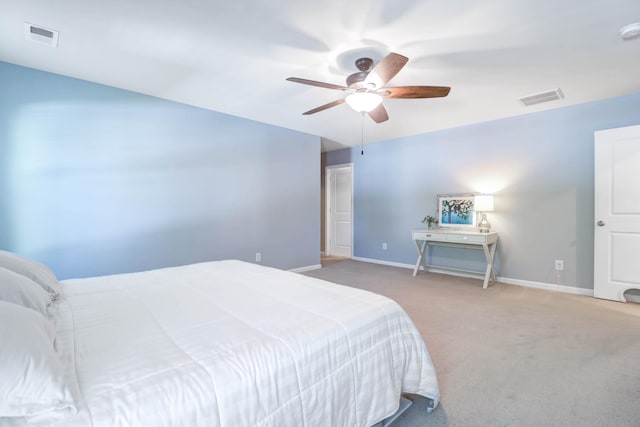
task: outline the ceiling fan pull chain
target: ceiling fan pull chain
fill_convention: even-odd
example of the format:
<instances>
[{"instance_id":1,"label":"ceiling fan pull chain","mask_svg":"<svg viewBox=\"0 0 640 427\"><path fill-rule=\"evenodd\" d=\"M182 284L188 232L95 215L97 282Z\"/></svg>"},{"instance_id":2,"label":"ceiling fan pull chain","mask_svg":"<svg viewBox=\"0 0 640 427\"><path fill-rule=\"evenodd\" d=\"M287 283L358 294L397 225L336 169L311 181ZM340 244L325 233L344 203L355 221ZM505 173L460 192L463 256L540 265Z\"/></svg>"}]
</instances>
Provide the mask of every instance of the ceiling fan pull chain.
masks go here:
<instances>
[{"instance_id":1,"label":"ceiling fan pull chain","mask_svg":"<svg viewBox=\"0 0 640 427\"><path fill-rule=\"evenodd\" d=\"M364 118L365 112L361 112L361 155L364 155L363 145L364 137L364 129L363 131L364 123Z\"/></svg>"}]
</instances>

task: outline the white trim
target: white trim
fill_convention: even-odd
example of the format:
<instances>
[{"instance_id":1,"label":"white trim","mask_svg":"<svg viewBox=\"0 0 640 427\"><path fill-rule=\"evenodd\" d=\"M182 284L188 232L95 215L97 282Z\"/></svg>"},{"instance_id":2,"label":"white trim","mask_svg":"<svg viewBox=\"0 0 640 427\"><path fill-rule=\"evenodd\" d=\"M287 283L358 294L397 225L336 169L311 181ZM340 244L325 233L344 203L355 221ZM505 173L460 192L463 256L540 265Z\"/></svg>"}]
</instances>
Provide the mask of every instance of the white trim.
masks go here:
<instances>
[{"instance_id":1,"label":"white trim","mask_svg":"<svg viewBox=\"0 0 640 427\"><path fill-rule=\"evenodd\" d=\"M344 163L335 165L325 166L325 250L323 255L332 255L331 250L331 244L330 240L331 234L331 211L330 213L331 205L331 177L334 173L334 169L340 169L349 168L351 173L351 239L350 258L352 258L354 249L354 199L353 195L354 181L354 162L349 163Z\"/></svg>"},{"instance_id":2,"label":"white trim","mask_svg":"<svg viewBox=\"0 0 640 427\"><path fill-rule=\"evenodd\" d=\"M288 271L296 273L300 273L315 270L320 269L322 268L321 264L315 264L317 265L313 265L302 267L291 269L288 270Z\"/></svg>"},{"instance_id":3,"label":"white trim","mask_svg":"<svg viewBox=\"0 0 640 427\"><path fill-rule=\"evenodd\" d=\"M330 235L331 231L330 224L331 219L330 216L330 197L331 191L330 187L331 183L331 171L328 166L325 166L325 237L325 248L324 255L327 255L331 254L330 239Z\"/></svg>"},{"instance_id":4,"label":"white trim","mask_svg":"<svg viewBox=\"0 0 640 427\"><path fill-rule=\"evenodd\" d=\"M391 266L395 267L406 268L410 268L412 269L416 267L413 265L388 261L374 259L358 257L352 257L352 260L371 263Z\"/></svg>"},{"instance_id":5,"label":"white trim","mask_svg":"<svg viewBox=\"0 0 640 427\"><path fill-rule=\"evenodd\" d=\"M509 278L503 277L497 277L498 281L502 283L519 286L541 289L561 292L566 293L593 297L593 290L591 289L580 288L571 286L559 285L541 282L536 282L518 279Z\"/></svg>"},{"instance_id":6,"label":"white trim","mask_svg":"<svg viewBox=\"0 0 640 427\"><path fill-rule=\"evenodd\" d=\"M586 296L593 296L593 290L589 289L539 282L503 277L499 276L497 280L502 283L512 285L541 289ZM414 269L416 265L359 257L353 257L352 260L403 268ZM435 268L431 268L427 271L461 277L476 278L482 277L481 272L476 275ZM424 267L421 265L420 270L424 271Z\"/></svg>"}]
</instances>

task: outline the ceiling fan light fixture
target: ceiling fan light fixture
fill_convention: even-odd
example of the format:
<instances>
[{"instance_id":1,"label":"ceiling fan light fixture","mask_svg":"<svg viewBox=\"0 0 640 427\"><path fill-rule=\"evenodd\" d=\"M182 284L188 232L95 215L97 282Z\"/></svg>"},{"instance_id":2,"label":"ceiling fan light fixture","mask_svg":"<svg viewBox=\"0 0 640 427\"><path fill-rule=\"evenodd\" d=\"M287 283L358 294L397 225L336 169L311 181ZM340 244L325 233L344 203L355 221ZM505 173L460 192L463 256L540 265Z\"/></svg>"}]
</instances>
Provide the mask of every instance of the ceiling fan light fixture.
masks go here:
<instances>
[{"instance_id":1,"label":"ceiling fan light fixture","mask_svg":"<svg viewBox=\"0 0 640 427\"><path fill-rule=\"evenodd\" d=\"M347 96L345 100L350 107L357 112L369 112L373 110L380 105L383 99L382 96L375 93L367 92L357 92Z\"/></svg>"}]
</instances>

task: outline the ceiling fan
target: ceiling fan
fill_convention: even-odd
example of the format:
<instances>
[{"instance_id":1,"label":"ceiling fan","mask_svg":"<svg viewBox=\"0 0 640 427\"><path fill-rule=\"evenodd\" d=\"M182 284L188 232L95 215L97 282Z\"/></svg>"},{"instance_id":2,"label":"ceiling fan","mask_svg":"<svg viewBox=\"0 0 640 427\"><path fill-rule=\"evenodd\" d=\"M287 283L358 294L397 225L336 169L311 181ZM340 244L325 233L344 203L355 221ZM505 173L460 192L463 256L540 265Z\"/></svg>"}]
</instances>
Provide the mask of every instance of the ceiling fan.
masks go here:
<instances>
[{"instance_id":1,"label":"ceiling fan","mask_svg":"<svg viewBox=\"0 0 640 427\"><path fill-rule=\"evenodd\" d=\"M346 80L347 86L343 86L295 77L285 79L293 82L347 92L348 96L304 112L303 115L310 115L341 104L345 102L356 111L368 114L375 122L380 123L389 119L388 114L382 103L382 98L423 98L444 97L448 95L451 87L439 86L408 86L382 87L401 70L408 61L408 57L395 53L391 53L384 57L374 68L372 58L359 58L354 62L359 71L348 76Z\"/></svg>"}]
</instances>

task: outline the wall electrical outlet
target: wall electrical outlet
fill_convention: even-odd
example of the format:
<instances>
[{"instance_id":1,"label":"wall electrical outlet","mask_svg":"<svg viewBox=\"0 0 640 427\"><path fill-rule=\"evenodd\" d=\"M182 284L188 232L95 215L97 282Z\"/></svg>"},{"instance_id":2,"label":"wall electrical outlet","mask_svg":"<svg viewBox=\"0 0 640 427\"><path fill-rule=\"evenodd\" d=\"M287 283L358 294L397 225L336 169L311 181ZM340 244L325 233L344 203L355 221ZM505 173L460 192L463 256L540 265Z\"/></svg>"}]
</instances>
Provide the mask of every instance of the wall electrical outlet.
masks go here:
<instances>
[{"instance_id":1,"label":"wall electrical outlet","mask_svg":"<svg viewBox=\"0 0 640 427\"><path fill-rule=\"evenodd\" d=\"M556 271L560 271L564 270L564 261L562 260L555 260L555 269Z\"/></svg>"},{"instance_id":2,"label":"wall electrical outlet","mask_svg":"<svg viewBox=\"0 0 640 427\"><path fill-rule=\"evenodd\" d=\"M387 250L387 243L385 242L382 243L382 248L383 250Z\"/></svg>"},{"instance_id":3,"label":"wall electrical outlet","mask_svg":"<svg viewBox=\"0 0 640 427\"><path fill-rule=\"evenodd\" d=\"M257 252L255 256L255 261L257 262L261 262L261 253L259 252Z\"/></svg>"}]
</instances>

